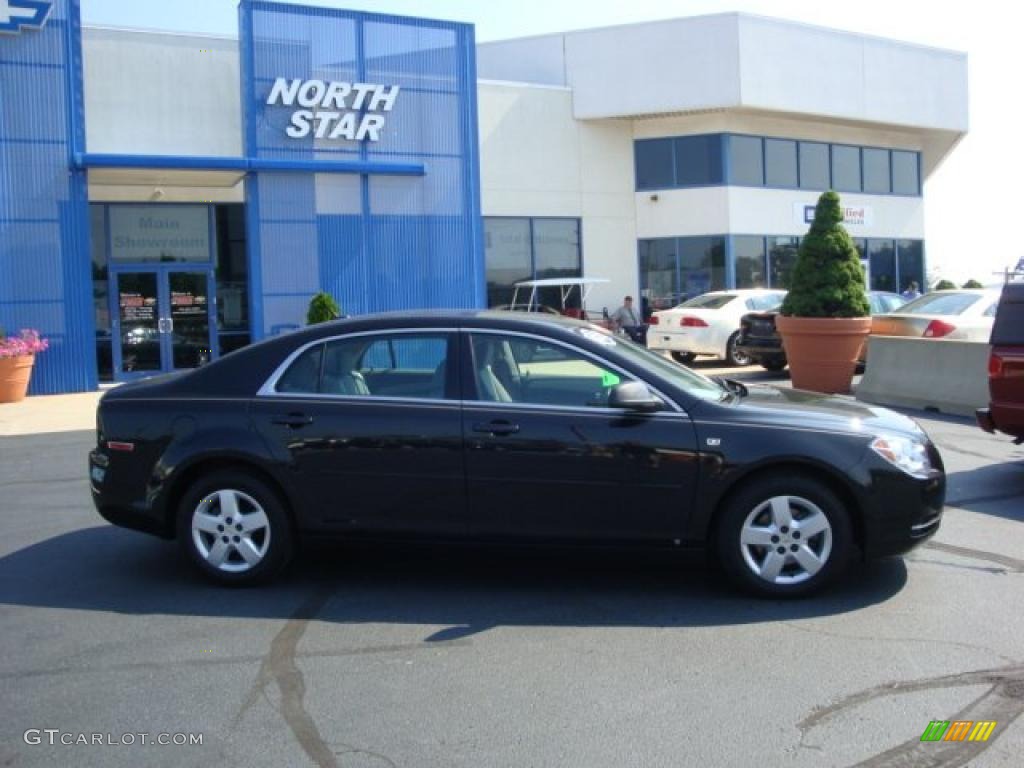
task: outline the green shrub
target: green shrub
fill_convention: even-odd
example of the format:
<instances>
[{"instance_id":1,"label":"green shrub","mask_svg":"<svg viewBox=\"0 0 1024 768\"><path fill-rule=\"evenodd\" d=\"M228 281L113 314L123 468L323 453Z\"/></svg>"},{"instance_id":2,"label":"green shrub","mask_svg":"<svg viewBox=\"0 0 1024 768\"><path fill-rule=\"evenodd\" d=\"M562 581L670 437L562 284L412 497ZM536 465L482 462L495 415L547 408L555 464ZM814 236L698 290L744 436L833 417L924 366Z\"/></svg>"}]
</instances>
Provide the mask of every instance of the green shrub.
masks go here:
<instances>
[{"instance_id":1,"label":"green shrub","mask_svg":"<svg viewBox=\"0 0 1024 768\"><path fill-rule=\"evenodd\" d=\"M947 279L942 279L934 286L933 290L951 290L957 288L956 284L951 281Z\"/></svg>"},{"instance_id":2,"label":"green shrub","mask_svg":"<svg viewBox=\"0 0 1024 768\"><path fill-rule=\"evenodd\" d=\"M336 319L341 316L341 310L339 306L332 296L324 292L320 292L313 296L310 302L307 315L307 324L312 325Z\"/></svg>"},{"instance_id":3,"label":"green shrub","mask_svg":"<svg viewBox=\"0 0 1024 768\"><path fill-rule=\"evenodd\" d=\"M801 242L797 260L792 272L790 288L781 308L782 315L815 318L840 318L863 317L869 315L870 309L866 294L864 272L857 249L843 225L839 194L829 191L822 194L816 206L815 217L808 233Z\"/></svg>"},{"instance_id":4,"label":"green shrub","mask_svg":"<svg viewBox=\"0 0 1024 768\"><path fill-rule=\"evenodd\" d=\"M962 287L965 289L982 289L985 287L980 282L974 279L970 279L964 283Z\"/></svg>"}]
</instances>

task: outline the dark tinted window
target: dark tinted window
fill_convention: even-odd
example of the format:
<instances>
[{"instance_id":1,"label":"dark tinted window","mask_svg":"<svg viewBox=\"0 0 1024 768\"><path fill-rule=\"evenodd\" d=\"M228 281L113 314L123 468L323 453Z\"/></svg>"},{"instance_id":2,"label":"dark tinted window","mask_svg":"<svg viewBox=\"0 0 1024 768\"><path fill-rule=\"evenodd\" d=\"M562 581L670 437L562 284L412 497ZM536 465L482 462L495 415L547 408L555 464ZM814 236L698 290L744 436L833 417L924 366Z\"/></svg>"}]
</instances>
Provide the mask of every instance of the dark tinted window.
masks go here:
<instances>
[{"instance_id":1,"label":"dark tinted window","mask_svg":"<svg viewBox=\"0 0 1024 768\"><path fill-rule=\"evenodd\" d=\"M870 262L870 289L873 290L894 292L899 290L896 280L895 252L893 240L870 239L868 243L868 255Z\"/></svg>"},{"instance_id":2,"label":"dark tinted window","mask_svg":"<svg viewBox=\"0 0 1024 768\"><path fill-rule=\"evenodd\" d=\"M758 288L767 286L767 280L764 238L759 236L734 236L733 241L733 250L735 261L736 288Z\"/></svg>"},{"instance_id":3,"label":"dark tinted window","mask_svg":"<svg viewBox=\"0 0 1024 768\"><path fill-rule=\"evenodd\" d=\"M1024 283L1018 284L1008 284L1003 290L997 310L990 343L1005 345L1024 345Z\"/></svg>"},{"instance_id":4,"label":"dark tinted window","mask_svg":"<svg viewBox=\"0 0 1024 768\"><path fill-rule=\"evenodd\" d=\"M393 397L407 399L441 399L445 397L446 370L448 343L446 336L425 333L365 336L337 340L328 343L324 359L321 391L330 395Z\"/></svg>"},{"instance_id":5,"label":"dark tinted window","mask_svg":"<svg viewBox=\"0 0 1024 768\"><path fill-rule=\"evenodd\" d=\"M788 289L790 284L790 275L798 257L799 238L791 237L769 237L768 242L770 269L770 287Z\"/></svg>"},{"instance_id":6,"label":"dark tinted window","mask_svg":"<svg viewBox=\"0 0 1024 768\"><path fill-rule=\"evenodd\" d=\"M708 292L725 288L725 241L723 237L689 237L678 239L678 247L681 287L681 291L685 297L691 297Z\"/></svg>"},{"instance_id":7,"label":"dark tinted window","mask_svg":"<svg viewBox=\"0 0 1024 768\"><path fill-rule=\"evenodd\" d=\"M635 153L637 184L638 189L665 188L675 186L672 149L672 139L656 139L635 142Z\"/></svg>"},{"instance_id":8,"label":"dark tinted window","mask_svg":"<svg viewBox=\"0 0 1024 768\"><path fill-rule=\"evenodd\" d=\"M676 138L675 146L676 186L692 186L721 184L723 180L721 135L704 135Z\"/></svg>"},{"instance_id":9,"label":"dark tinted window","mask_svg":"<svg viewBox=\"0 0 1024 768\"><path fill-rule=\"evenodd\" d=\"M764 183L764 172L762 152L762 142L760 138L734 135L729 137L731 184L761 187Z\"/></svg>"},{"instance_id":10,"label":"dark tinted window","mask_svg":"<svg viewBox=\"0 0 1024 768\"><path fill-rule=\"evenodd\" d=\"M532 268L530 225L529 218L484 218L485 259L488 300L490 306L509 303L512 299L514 291L514 283L530 279L532 275Z\"/></svg>"},{"instance_id":11,"label":"dark tinted window","mask_svg":"<svg viewBox=\"0 0 1024 768\"><path fill-rule=\"evenodd\" d=\"M861 191L860 149L856 147L837 145L832 145L832 176L833 188L838 191Z\"/></svg>"},{"instance_id":12,"label":"dark tinted window","mask_svg":"<svg viewBox=\"0 0 1024 768\"><path fill-rule=\"evenodd\" d=\"M675 305L679 297L679 291L677 283L676 242L675 238L658 238L660 239L640 240L639 245L639 273L643 312L645 317L652 311L668 308Z\"/></svg>"},{"instance_id":13,"label":"dark tinted window","mask_svg":"<svg viewBox=\"0 0 1024 768\"><path fill-rule=\"evenodd\" d=\"M299 356L279 379L275 390L282 393L299 393L312 394L318 392L323 351L323 345L316 345Z\"/></svg>"},{"instance_id":14,"label":"dark tinted window","mask_svg":"<svg viewBox=\"0 0 1024 768\"><path fill-rule=\"evenodd\" d=\"M926 285L924 271L924 265L923 242L919 240L898 240L897 245L898 266L900 283L903 290L908 289L911 281L916 282L919 288Z\"/></svg>"},{"instance_id":15,"label":"dark tinted window","mask_svg":"<svg viewBox=\"0 0 1024 768\"><path fill-rule=\"evenodd\" d=\"M830 189L828 145L824 144L805 142L799 142L799 159L800 187L805 189L826 190Z\"/></svg>"},{"instance_id":16,"label":"dark tinted window","mask_svg":"<svg viewBox=\"0 0 1024 768\"><path fill-rule=\"evenodd\" d=\"M889 150L866 148L863 151L863 191L870 193L887 194L891 192L890 177Z\"/></svg>"},{"instance_id":17,"label":"dark tinted window","mask_svg":"<svg viewBox=\"0 0 1024 768\"><path fill-rule=\"evenodd\" d=\"M797 188L797 146L795 141L775 139L765 139L765 165L766 185L774 187Z\"/></svg>"},{"instance_id":18,"label":"dark tinted window","mask_svg":"<svg viewBox=\"0 0 1024 768\"><path fill-rule=\"evenodd\" d=\"M907 195L916 195L920 194L918 162L918 153L905 151L892 151L892 169L893 193Z\"/></svg>"}]
</instances>

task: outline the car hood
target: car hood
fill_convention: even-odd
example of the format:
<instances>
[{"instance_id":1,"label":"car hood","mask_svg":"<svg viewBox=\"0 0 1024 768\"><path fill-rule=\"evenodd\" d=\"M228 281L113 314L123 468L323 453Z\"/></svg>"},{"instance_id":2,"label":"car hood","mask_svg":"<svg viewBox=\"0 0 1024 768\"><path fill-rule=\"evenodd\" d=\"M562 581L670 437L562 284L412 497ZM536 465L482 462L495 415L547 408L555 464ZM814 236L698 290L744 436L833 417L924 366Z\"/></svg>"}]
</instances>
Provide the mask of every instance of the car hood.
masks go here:
<instances>
[{"instance_id":1,"label":"car hood","mask_svg":"<svg viewBox=\"0 0 1024 768\"><path fill-rule=\"evenodd\" d=\"M747 385L747 395L734 399L728 406L734 419L752 424L819 430L852 434L875 435L884 433L920 436L924 434L915 421L908 417L886 408L861 402L849 396L826 395L814 392L781 387Z\"/></svg>"}]
</instances>

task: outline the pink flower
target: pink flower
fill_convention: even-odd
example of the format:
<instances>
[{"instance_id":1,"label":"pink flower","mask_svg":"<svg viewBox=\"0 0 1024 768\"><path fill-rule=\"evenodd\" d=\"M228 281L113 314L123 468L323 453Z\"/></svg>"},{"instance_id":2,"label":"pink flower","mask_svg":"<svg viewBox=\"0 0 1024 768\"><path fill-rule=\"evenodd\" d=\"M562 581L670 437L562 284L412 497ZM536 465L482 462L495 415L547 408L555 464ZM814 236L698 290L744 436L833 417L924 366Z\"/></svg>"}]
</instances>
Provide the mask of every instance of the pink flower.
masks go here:
<instances>
[{"instance_id":1,"label":"pink flower","mask_svg":"<svg viewBox=\"0 0 1024 768\"><path fill-rule=\"evenodd\" d=\"M6 358L32 355L47 350L49 345L47 340L41 338L37 330L23 329L18 336L6 337L0 334L0 358Z\"/></svg>"}]
</instances>

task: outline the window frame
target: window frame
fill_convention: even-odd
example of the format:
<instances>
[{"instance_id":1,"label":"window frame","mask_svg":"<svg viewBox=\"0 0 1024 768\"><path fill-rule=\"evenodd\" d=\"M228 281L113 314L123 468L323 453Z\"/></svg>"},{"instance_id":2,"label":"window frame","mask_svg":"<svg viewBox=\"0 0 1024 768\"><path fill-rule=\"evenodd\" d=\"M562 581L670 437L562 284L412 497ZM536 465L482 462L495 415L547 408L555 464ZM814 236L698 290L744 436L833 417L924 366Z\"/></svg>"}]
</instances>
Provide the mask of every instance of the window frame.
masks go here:
<instances>
[{"instance_id":1,"label":"window frame","mask_svg":"<svg viewBox=\"0 0 1024 768\"><path fill-rule=\"evenodd\" d=\"M447 345L446 366L446 391L453 378L461 383L461 378L457 373L453 375L453 365L457 372L460 366L459 328L449 327L418 327L414 328L393 328L351 332L322 337L309 341L292 351L272 373L255 394L257 398L278 398L360 402L458 405L461 401L461 396L453 398L426 398L377 395L352 395L318 392L309 393L297 392L281 392L277 390L278 383L296 360L313 347L323 344L325 352L321 361L318 388L322 387L323 363L329 343L365 337L407 335L429 335L445 337Z\"/></svg>"}]
</instances>

